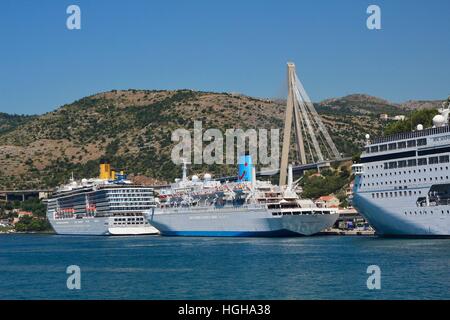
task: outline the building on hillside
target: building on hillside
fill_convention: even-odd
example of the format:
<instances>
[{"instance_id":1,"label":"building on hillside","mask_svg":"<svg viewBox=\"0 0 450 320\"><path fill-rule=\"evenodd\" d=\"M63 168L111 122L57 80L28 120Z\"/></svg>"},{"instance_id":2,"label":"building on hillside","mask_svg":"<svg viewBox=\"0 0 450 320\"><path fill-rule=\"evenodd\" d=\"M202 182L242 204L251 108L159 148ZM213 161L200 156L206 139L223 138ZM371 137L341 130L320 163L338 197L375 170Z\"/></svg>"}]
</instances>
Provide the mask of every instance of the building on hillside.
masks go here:
<instances>
[{"instance_id":1,"label":"building on hillside","mask_svg":"<svg viewBox=\"0 0 450 320\"><path fill-rule=\"evenodd\" d=\"M322 176L320 172L316 172L312 174L308 177L322 177Z\"/></svg>"},{"instance_id":2,"label":"building on hillside","mask_svg":"<svg viewBox=\"0 0 450 320\"><path fill-rule=\"evenodd\" d=\"M334 196L329 195L327 196L322 196L317 199L316 199L315 203L318 207L327 208L338 208L340 203L339 199Z\"/></svg>"},{"instance_id":3,"label":"building on hillside","mask_svg":"<svg viewBox=\"0 0 450 320\"><path fill-rule=\"evenodd\" d=\"M398 121L404 121L406 117L404 116L406 115L397 115L393 117L393 120Z\"/></svg>"},{"instance_id":4,"label":"building on hillside","mask_svg":"<svg viewBox=\"0 0 450 320\"><path fill-rule=\"evenodd\" d=\"M352 180L348 186L345 191L346 195L348 198L352 197L353 193L354 181L353 182Z\"/></svg>"},{"instance_id":5,"label":"building on hillside","mask_svg":"<svg viewBox=\"0 0 450 320\"><path fill-rule=\"evenodd\" d=\"M33 217L33 213L28 211L18 211L17 214L18 216L13 219L12 224L13 225L14 225L19 222L21 218L26 217L26 216Z\"/></svg>"},{"instance_id":6,"label":"building on hillside","mask_svg":"<svg viewBox=\"0 0 450 320\"><path fill-rule=\"evenodd\" d=\"M0 219L0 227L6 227L11 225L10 220L8 219Z\"/></svg>"},{"instance_id":7,"label":"building on hillside","mask_svg":"<svg viewBox=\"0 0 450 320\"><path fill-rule=\"evenodd\" d=\"M20 211L16 214L18 214L18 218L23 218L21 217L28 216L33 217L33 213L29 211Z\"/></svg>"},{"instance_id":8,"label":"building on hillside","mask_svg":"<svg viewBox=\"0 0 450 320\"><path fill-rule=\"evenodd\" d=\"M404 115L398 115L391 117L388 116L388 114L380 114L380 120L385 121L391 120L398 121L402 121L406 119L406 116Z\"/></svg>"},{"instance_id":9,"label":"building on hillside","mask_svg":"<svg viewBox=\"0 0 450 320\"><path fill-rule=\"evenodd\" d=\"M45 191L41 191L40 193L39 191L38 199L40 200L47 199L49 196L49 192Z\"/></svg>"}]
</instances>

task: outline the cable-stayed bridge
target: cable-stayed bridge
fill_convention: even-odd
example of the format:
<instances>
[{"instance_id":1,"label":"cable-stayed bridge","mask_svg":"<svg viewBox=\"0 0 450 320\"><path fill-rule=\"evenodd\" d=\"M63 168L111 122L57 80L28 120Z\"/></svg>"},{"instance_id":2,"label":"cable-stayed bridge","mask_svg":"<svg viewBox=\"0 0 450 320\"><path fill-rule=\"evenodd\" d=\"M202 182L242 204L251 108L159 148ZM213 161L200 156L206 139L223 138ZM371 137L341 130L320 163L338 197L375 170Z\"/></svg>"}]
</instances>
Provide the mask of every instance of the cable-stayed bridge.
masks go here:
<instances>
[{"instance_id":1,"label":"cable-stayed bridge","mask_svg":"<svg viewBox=\"0 0 450 320\"><path fill-rule=\"evenodd\" d=\"M295 159L293 162L293 169L294 173L302 173L307 170L329 167L332 162L351 160L351 158L342 158L332 139L296 73L294 63L288 63L288 94L283 137L281 161L279 169L262 171L255 174L258 176L263 176L280 175L279 184L285 186L291 146L291 136L295 136ZM225 181L232 181L237 179L237 176L220 177L216 180ZM295 131L292 133L292 126Z\"/></svg>"},{"instance_id":2,"label":"cable-stayed bridge","mask_svg":"<svg viewBox=\"0 0 450 320\"><path fill-rule=\"evenodd\" d=\"M280 179L279 181L280 185L285 185L291 144L291 135L292 124L294 124L294 129L296 156L295 167L301 167L303 166L315 168L324 163L334 160L339 160L342 158L313 104L297 75L295 69L295 64L291 62L287 64L288 70L288 94L283 137L282 151L280 167Z\"/></svg>"}]
</instances>

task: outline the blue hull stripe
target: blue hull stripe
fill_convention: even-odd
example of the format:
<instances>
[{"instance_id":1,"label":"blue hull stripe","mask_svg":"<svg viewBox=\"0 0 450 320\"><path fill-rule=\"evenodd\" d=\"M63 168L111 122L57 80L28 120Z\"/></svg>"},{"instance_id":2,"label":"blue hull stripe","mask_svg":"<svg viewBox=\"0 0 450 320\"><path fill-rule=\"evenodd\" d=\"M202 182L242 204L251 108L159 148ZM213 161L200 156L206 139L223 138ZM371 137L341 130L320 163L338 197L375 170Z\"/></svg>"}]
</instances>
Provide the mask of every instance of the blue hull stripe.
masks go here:
<instances>
[{"instance_id":1,"label":"blue hull stripe","mask_svg":"<svg viewBox=\"0 0 450 320\"><path fill-rule=\"evenodd\" d=\"M284 237L301 236L301 234L297 233L287 230L278 230L276 231L161 231L161 235L166 236L181 236L204 237Z\"/></svg>"}]
</instances>

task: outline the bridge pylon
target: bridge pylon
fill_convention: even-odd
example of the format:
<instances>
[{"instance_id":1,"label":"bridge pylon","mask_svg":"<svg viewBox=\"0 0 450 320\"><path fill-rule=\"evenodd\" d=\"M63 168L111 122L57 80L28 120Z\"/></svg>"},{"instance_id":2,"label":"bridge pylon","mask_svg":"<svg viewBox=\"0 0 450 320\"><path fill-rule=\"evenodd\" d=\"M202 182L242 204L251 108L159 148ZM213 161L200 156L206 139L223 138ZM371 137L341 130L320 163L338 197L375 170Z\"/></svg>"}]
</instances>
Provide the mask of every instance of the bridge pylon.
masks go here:
<instances>
[{"instance_id":1,"label":"bridge pylon","mask_svg":"<svg viewBox=\"0 0 450 320\"><path fill-rule=\"evenodd\" d=\"M292 122L294 122L294 126L296 157L297 164L304 165L309 163L322 162L334 159L340 159L341 156L336 147L315 108L298 77L297 77L294 63L290 62L287 64L288 72L288 93L285 120L280 168L280 176L279 185L286 185L287 170L289 159L289 154L291 143L291 136Z\"/></svg>"}]
</instances>

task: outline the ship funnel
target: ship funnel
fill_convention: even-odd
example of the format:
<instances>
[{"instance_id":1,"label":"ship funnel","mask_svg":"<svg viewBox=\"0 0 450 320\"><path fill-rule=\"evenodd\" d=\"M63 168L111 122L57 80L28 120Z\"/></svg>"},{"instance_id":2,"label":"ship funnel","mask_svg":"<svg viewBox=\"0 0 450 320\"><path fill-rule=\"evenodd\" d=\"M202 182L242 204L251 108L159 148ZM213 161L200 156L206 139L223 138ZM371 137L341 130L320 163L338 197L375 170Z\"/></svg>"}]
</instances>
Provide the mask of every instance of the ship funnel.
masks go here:
<instances>
[{"instance_id":1,"label":"ship funnel","mask_svg":"<svg viewBox=\"0 0 450 320\"><path fill-rule=\"evenodd\" d=\"M110 164L106 162L101 162L100 167L100 173L99 178L105 180L107 180L111 178L111 171Z\"/></svg>"},{"instance_id":2,"label":"ship funnel","mask_svg":"<svg viewBox=\"0 0 450 320\"><path fill-rule=\"evenodd\" d=\"M252 171L254 167L253 164L251 155L244 155L240 157L238 161L238 182L251 181L252 179Z\"/></svg>"}]
</instances>

